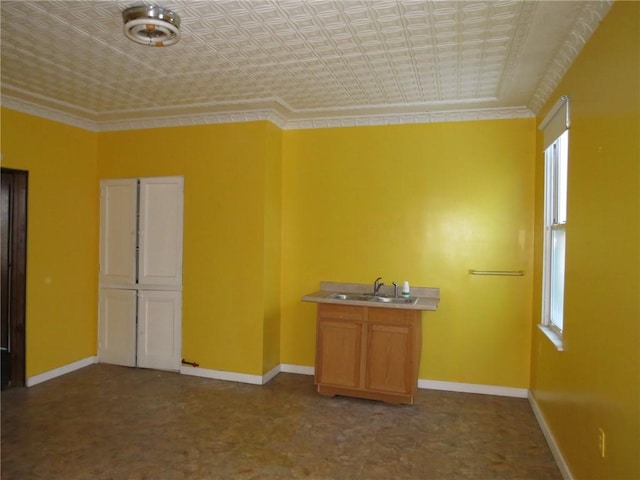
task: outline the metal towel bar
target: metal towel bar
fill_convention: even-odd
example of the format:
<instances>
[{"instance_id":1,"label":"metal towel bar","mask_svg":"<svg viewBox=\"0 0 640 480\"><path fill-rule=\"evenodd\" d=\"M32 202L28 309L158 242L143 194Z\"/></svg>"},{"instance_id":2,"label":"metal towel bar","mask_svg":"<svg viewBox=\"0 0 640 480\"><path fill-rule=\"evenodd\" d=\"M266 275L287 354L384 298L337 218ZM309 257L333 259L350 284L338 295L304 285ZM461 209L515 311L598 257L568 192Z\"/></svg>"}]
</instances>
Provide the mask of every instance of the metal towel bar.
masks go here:
<instances>
[{"instance_id":1,"label":"metal towel bar","mask_svg":"<svg viewBox=\"0 0 640 480\"><path fill-rule=\"evenodd\" d=\"M469 275L484 275L505 276L524 276L524 270L481 270L469 269Z\"/></svg>"}]
</instances>

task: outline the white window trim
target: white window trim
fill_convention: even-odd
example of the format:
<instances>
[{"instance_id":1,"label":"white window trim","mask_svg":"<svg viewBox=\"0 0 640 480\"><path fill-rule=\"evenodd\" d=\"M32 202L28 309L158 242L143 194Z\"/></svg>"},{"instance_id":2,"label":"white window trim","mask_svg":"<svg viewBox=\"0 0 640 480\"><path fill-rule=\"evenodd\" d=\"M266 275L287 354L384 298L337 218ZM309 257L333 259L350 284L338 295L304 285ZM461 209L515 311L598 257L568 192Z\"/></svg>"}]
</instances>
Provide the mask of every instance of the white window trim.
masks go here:
<instances>
[{"instance_id":1,"label":"white window trim","mask_svg":"<svg viewBox=\"0 0 640 480\"><path fill-rule=\"evenodd\" d=\"M544 233L542 293L542 317L538 328L552 343L558 351L564 351L563 334L561 329L551 321L551 292L552 254L551 247L553 230L565 229L566 222L558 222L555 216L557 208L557 197L554 191L552 195L552 202L547 201L549 187L554 188L558 175L558 171L551 171L548 167L547 149L556 142L561 135L569 129L569 100L568 96L562 96L551 109L538 128L544 132L544 147L543 151L545 168Z\"/></svg>"},{"instance_id":2,"label":"white window trim","mask_svg":"<svg viewBox=\"0 0 640 480\"><path fill-rule=\"evenodd\" d=\"M564 339L553 326L544 325L542 324L538 324L538 328L549 340L553 344L557 351L564 351Z\"/></svg>"}]
</instances>

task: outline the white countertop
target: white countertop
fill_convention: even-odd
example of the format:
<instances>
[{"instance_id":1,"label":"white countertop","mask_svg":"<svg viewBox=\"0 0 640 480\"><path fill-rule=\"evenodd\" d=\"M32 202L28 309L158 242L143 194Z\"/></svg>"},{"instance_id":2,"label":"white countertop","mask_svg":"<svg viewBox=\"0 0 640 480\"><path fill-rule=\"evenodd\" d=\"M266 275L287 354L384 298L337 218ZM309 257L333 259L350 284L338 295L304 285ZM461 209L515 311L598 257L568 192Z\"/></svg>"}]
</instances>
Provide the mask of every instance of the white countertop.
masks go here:
<instances>
[{"instance_id":1,"label":"white countertop","mask_svg":"<svg viewBox=\"0 0 640 480\"><path fill-rule=\"evenodd\" d=\"M322 281L320 285L320 290L303 296L301 300L306 302L323 303L364 306L378 308L407 309L433 311L437 310L440 298L440 289L428 287L411 287L410 296L419 299L413 304L408 304L376 303L368 301L342 300L328 297L335 293L366 294L371 294L373 289L372 284L362 284L331 282ZM383 285L379 292L389 296L393 296L393 286Z\"/></svg>"}]
</instances>

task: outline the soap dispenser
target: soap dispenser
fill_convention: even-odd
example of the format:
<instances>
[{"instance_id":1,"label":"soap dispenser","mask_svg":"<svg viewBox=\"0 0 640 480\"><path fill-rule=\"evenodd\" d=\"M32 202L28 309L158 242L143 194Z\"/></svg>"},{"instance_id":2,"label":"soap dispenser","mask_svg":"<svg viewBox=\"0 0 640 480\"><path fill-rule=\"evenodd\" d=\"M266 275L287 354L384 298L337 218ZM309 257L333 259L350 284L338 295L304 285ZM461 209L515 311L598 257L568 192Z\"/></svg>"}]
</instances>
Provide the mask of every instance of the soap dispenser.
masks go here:
<instances>
[{"instance_id":1,"label":"soap dispenser","mask_svg":"<svg viewBox=\"0 0 640 480\"><path fill-rule=\"evenodd\" d=\"M405 297L409 297L410 293L410 288L408 280L403 282L402 291L402 296Z\"/></svg>"}]
</instances>

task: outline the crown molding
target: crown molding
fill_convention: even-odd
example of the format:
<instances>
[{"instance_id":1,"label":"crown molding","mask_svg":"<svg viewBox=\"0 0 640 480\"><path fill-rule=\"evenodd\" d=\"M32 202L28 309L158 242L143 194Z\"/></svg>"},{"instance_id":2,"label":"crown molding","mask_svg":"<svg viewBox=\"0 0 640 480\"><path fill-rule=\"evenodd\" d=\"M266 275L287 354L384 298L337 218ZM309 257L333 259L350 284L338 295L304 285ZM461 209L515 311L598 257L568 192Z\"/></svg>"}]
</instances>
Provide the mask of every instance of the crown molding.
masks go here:
<instances>
[{"instance_id":1,"label":"crown molding","mask_svg":"<svg viewBox=\"0 0 640 480\"><path fill-rule=\"evenodd\" d=\"M172 115L156 117L150 117L127 120L120 120L100 122L98 131L116 131L157 128L170 127L177 127L237 123L260 121L269 121L283 130L286 124L286 118L280 113L272 109L267 108L254 110L223 112L215 112L186 115Z\"/></svg>"},{"instance_id":2,"label":"crown molding","mask_svg":"<svg viewBox=\"0 0 640 480\"><path fill-rule=\"evenodd\" d=\"M271 108L241 111L203 113L187 115L180 115L152 116L125 120L99 121L90 120L52 108L15 98L6 94L2 96L1 106L46 119L94 132L100 132L172 127L202 125L248 122L266 120L281 128L286 125L286 118L279 112Z\"/></svg>"},{"instance_id":3,"label":"crown molding","mask_svg":"<svg viewBox=\"0 0 640 480\"><path fill-rule=\"evenodd\" d=\"M99 123L79 116L63 112L60 110L48 107L31 102L16 98L6 94L2 94L0 106L18 111L24 113L83 129L96 132L100 130Z\"/></svg>"},{"instance_id":4,"label":"crown molding","mask_svg":"<svg viewBox=\"0 0 640 480\"><path fill-rule=\"evenodd\" d=\"M296 109L297 102L289 104L279 97L255 98L243 101L211 102L150 107L142 109L92 110L70 102L47 97L40 93L9 84L2 85L0 105L29 114L94 132L261 121L269 121L283 130L446 122L532 117L539 113L554 93L572 63L611 8L614 0L592 0L571 8L571 19L578 13L577 20L572 21L571 27L561 29L564 40L557 52L548 63L542 76L538 72L526 78L539 79L533 95L525 100L516 100L518 106L506 107L516 96L512 89L490 98L485 96L464 102L442 104L438 102L348 106L317 107ZM503 80L512 78L523 67L527 40L531 35L531 31L523 28L513 40L513 55L518 60L510 63L509 69L503 72ZM529 2L521 8L525 25L533 26L534 22L544 23L547 13L541 6L546 2ZM28 54L26 50L17 47L11 55ZM527 90L534 85L535 80L531 80Z\"/></svg>"},{"instance_id":5,"label":"crown molding","mask_svg":"<svg viewBox=\"0 0 640 480\"><path fill-rule=\"evenodd\" d=\"M524 118L535 117L534 113L526 107L512 107L508 108L491 108L409 113L393 113L362 115L348 115L328 117L320 117L305 119L289 119L283 129L287 130L366 126L394 125L428 123L457 122L469 121Z\"/></svg>"},{"instance_id":6,"label":"crown molding","mask_svg":"<svg viewBox=\"0 0 640 480\"><path fill-rule=\"evenodd\" d=\"M355 115L346 113L338 115L301 118L291 118L272 108L238 111L213 112L188 115L174 115L107 121L94 121L22 100L3 94L1 106L89 131L100 132L188 126L236 123L259 121L268 121L283 130L291 130L367 126L414 124L524 118L535 117L534 113L527 107L495 108L465 109L448 111L414 112L361 114Z\"/></svg>"},{"instance_id":7,"label":"crown molding","mask_svg":"<svg viewBox=\"0 0 640 480\"><path fill-rule=\"evenodd\" d=\"M591 36L601 23L613 4L613 0L601 0L597 2L587 2L580 15L555 57L550 64L534 93L528 106L531 110L537 114L547 102L574 61Z\"/></svg>"}]
</instances>

